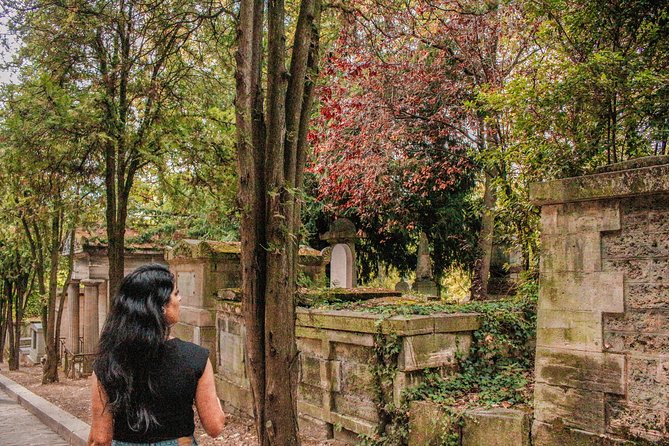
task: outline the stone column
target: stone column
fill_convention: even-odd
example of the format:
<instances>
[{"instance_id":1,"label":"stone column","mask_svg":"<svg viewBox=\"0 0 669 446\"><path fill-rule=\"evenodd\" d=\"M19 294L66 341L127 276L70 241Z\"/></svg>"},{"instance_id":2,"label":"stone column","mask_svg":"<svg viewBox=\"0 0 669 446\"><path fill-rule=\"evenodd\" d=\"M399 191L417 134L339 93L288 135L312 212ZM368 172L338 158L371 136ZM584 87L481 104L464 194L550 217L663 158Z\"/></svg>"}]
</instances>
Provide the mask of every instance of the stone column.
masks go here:
<instances>
[{"instance_id":1,"label":"stone column","mask_svg":"<svg viewBox=\"0 0 669 446\"><path fill-rule=\"evenodd\" d=\"M108 312L109 308L109 300L107 295L108 291L108 281L104 280L106 281L102 281L98 287L99 292L98 296L98 308L99 332L101 332L103 328Z\"/></svg>"},{"instance_id":2,"label":"stone column","mask_svg":"<svg viewBox=\"0 0 669 446\"><path fill-rule=\"evenodd\" d=\"M91 353L95 352L99 338L99 286L102 281L96 280L84 280L80 282L84 285L84 291L85 311L83 325L84 349L82 353Z\"/></svg>"},{"instance_id":3,"label":"stone column","mask_svg":"<svg viewBox=\"0 0 669 446\"><path fill-rule=\"evenodd\" d=\"M611 166L597 174L531 185L530 196L535 205L541 206L541 238L540 285L537 321L533 446L635 444L669 444L666 421L669 417L669 361L667 357L669 333L669 156L638 159Z\"/></svg>"},{"instance_id":4,"label":"stone column","mask_svg":"<svg viewBox=\"0 0 669 446\"><path fill-rule=\"evenodd\" d=\"M80 335L79 329L80 319L80 308L79 304L80 284L79 280L71 280L68 289L68 297L69 327L67 346L70 351L77 354L79 345L78 339Z\"/></svg>"}]
</instances>

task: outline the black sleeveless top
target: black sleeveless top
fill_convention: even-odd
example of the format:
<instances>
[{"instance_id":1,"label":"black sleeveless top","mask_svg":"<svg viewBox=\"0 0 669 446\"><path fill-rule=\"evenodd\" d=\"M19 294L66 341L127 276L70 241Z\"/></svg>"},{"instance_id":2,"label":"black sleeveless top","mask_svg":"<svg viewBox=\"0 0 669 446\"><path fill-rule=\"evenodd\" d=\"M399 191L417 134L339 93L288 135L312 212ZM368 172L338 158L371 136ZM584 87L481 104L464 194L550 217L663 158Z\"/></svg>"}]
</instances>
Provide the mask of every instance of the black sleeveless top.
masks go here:
<instances>
[{"instance_id":1,"label":"black sleeveless top","mask_svg":"<svg viewBox=\"0 0 669 446\"><path fill-rule=\"evenodd\" d=\"M119 413L114 416L113 436L114 440L134 443L148 443L190 436L194 433L194 415L193 406L197 384L205 369L208 357L208 350L192 343L173 338L167 341L167 347L165 357L161 365L156 385L158 397L152 402L152 410L160 424L146 431L136 432L131 430L128 425L125 413Z\"/></svg>"}]
</instances>

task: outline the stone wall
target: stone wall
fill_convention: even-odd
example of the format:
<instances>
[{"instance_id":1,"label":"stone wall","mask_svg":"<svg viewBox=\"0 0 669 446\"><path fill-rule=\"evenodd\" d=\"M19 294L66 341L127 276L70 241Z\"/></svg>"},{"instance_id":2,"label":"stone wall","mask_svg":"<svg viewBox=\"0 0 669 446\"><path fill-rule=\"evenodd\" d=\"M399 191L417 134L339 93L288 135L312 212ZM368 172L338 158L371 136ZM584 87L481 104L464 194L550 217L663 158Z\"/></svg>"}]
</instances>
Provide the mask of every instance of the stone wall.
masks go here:
<instances>
[{"instance_id":1,"label":"stone wall","mask_svg":"<svg viewBox=\"0 0 669 446\"><path fill-rule=\"evenodd\" d=\"M221 362L219 351L220 338L217 333L225 333L228 326L225 320L217 325L216 306L219 298L236 298L241 285L240 242L225 242L194 240L182 240L173 248L166 251L166 258L175 277L176 284L182 296L180 322L172 326L172 333L179 338L195 343L209 349L212 363L215 369ZM322 257L318 251L307 248L301 248L299 254L299 269L316 283L323 280L324 268Z\"/></svg>"},{"instance_id":2,"label":"stone wall","mask_svg":"<svg viewBox=\"0 0 669 446\"><path fill-rule=\"evenodd\" d=\"M535 402L535 420L533 426L533 445L538 446L561 445L598 445L621 444L626 440L639 440L666 445L669 438L669 157L656 157L615 166L600 174L533 185L530 197L541 207L542 243L540 291L538 315Z\"/></svg>"},{"instance_id":3,"label":"stone wall","mask_svg":"<svg viewBox=\"0 0 669 446\"><path fill-rule=\"evenodd\" d=\"M375 385L371 367L375 362L375 335L380 332L395 334L401 347L397 360L393 394L394 402L399 402L402 390L419 381L426 368L441 368L446 375L455 365L456 352L466 356L471 343L471 334L479 325L478 316L471 314L440 314L429 316L393 317L381 321L381 316L362 312L313 310L298 308L296 325L297 345L300 352L300 382L298 390L298 410L300 414L300 430L321 439L333 438L355 444L358 434L374 434L379 421L375 404ZM217 315L220 357L216 377L218 394L228 411L251 413L251 399L248 381L244 367L244 339L245 333L239 303L222 300Z\"/></svg>"}]
</instances>

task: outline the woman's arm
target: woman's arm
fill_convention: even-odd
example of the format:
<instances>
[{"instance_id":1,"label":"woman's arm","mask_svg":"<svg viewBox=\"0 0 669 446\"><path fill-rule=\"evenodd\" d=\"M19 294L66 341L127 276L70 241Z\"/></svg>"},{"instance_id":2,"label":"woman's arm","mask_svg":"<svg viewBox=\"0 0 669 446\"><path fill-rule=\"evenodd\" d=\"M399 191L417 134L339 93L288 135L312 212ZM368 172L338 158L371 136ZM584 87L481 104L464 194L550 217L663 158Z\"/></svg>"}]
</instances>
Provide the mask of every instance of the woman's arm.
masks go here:
<instances>
[{"instance_id":1,"label":"woman's arm","mask_svg":"<svg viewBox=\"0 0 669 446\"><path fill-rule=\"evenodd\" d=\"M113 418L111 413L106 406L107 400L107 394L100 385L94 373L92 376L91 397L91 404L92 424L88 440L87 446L110 446L113 438Z\"/></svg>"},{"instance_id":2,"label":"woman's arm","mask_svg":"<svg viewBox=\"0 0 669 446\"><path fill-rule=\"evenodd\" d=\"M198 382L195 398L195 402L198 414L202 424L207 434L212 437L217 437L222 433L225 423L225 415L222 409L220 402L216 393L213 369L211 362L207 359L207 364L203 373Z\"/></svg>"}]
</instances>

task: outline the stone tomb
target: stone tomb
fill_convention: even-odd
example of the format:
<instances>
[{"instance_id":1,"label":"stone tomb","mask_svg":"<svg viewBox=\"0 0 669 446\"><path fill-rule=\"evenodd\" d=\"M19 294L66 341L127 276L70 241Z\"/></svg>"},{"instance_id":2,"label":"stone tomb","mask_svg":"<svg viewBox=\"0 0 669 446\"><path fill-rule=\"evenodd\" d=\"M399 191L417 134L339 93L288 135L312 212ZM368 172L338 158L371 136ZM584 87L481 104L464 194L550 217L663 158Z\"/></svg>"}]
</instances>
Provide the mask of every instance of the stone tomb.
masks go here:
<instances>
[{"instance_id":1,"label":"stone tomb","mask_svg":"<svg viewBox=\"0 0 669 446\"><path fill-rule=\"evenodd\" d=\"M173 248L167 250L166 256L170 269L175 276L176 284L182 297L181 306L181 321L171 328L174 335L184 340L190 341L209 349L211 362L217 370L223 361L223 374L228 364L231 359L227 356L235 352L234 338L227 342L217 342L217 332L239 334L239 330L235 325L237 317L233 316L228 324L227 319L221 319L217 328L216 305L219 298L237 300L241 283L240 243L193 240L182 240ZM308 248L301 248L299 254L299 266L301 271L316 283L320 283L324 274L324 267L322 257L318 251Z\"/></svg>"},{"instance_id":2,"label":"stone tomb","mask_svg":"<svg viewBox=\"0 0 669 446\"><path fill-rule=\"evenodd\" d=\"M298 308L296 324L297 347L300 353L300 373L298 393L298 409L301 430L320 439L334 438L350 443L356 443L358 434L374 434L379 421L375 404L375 384L372 369L375 359L375 336L379 333L394 333L402 348L397 359L392 398L398 403L404 389L420 381L426 368L439 368L447 375L456 365L456 352L466 356L471 344L471 333L479 327L478 315L472 314L438 314L427 316L398 316L385 319L378 315L360 312L337 310L322 310ZM216 377L218 393L226 409L233 412L252 413L252 404L249 385L244 366L244 345L245 331L239 302L223 300L218 304L219 344L222 352Z\"/></svg>"},{"instance_id":3,"label":"stone tomb","mask_svg":"<svg viewBox=\"0 0 669 446\"><path fill-rule=\"evenodd\" d=\"M593 175L532 185L530 198L541 207L541 273L538 318L533 440L534 446L591 445L621 444L627 440L641 440L656 444L669 444L669 156L636 160L609 167L609 171Z\"/></svg>"},{"instance_id":4,"label":"stone tomb","mask_svg":"<svg viewBox=\"0 0 669 446\"><path fill-rule=\"evenodd\" d=\"M109 265L107 255L107 245L86 233L78 230L75 242L74 267L71 281L67 291L67 297L63 310L63 317L61 323L61 332L65 340L65 345L70 353L91 353L95 351L99 338L99 334L103 327L111 300L108 289L109 271ZM150 244L131 244L125 249L124 260L124 276L142 265L152 263L160 263L165 264L163 248Z\"/></svg>"}]
</instances>

